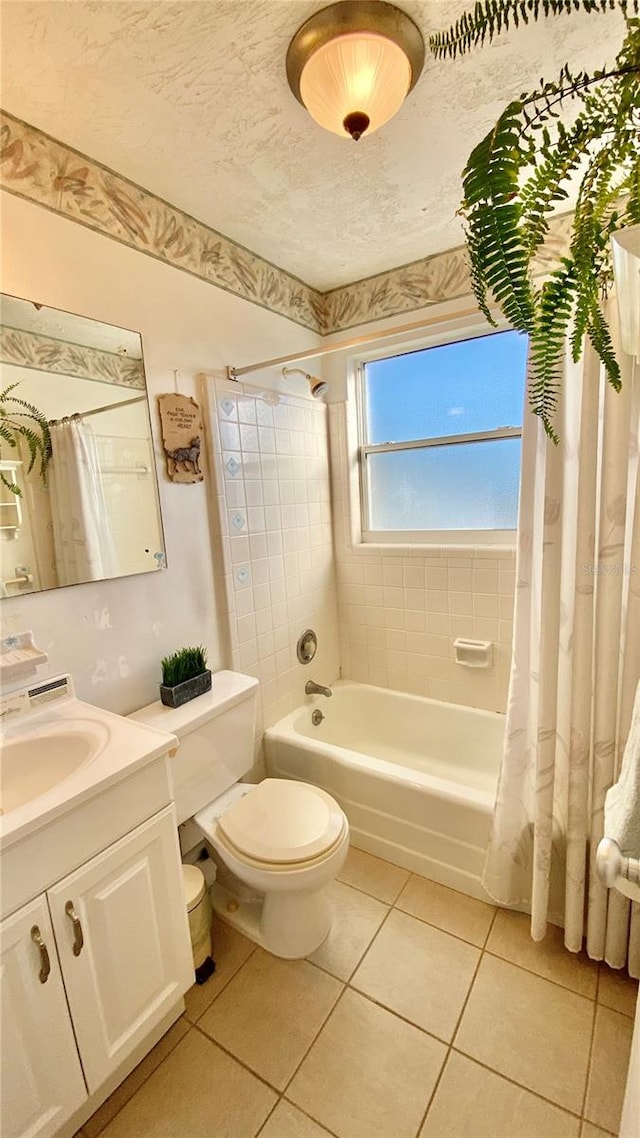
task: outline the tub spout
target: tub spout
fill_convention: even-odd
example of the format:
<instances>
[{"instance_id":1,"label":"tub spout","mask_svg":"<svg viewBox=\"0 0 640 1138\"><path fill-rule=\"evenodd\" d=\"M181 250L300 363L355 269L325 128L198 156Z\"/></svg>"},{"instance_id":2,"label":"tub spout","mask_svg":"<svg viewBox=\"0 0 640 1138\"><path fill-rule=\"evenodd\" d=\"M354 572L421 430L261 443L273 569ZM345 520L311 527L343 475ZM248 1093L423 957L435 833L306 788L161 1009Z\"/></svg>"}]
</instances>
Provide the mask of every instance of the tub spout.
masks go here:
<instances>
[{"instance_id":1,"label":"tub spout","mask_svg":"<svg viewBox=\"0 0 640 1138\"><path fill-rule=\"evenodd\" d=\"M317 683L312 680L308 680L305 685L305 693L309 695L322 695L326 697L332 697L332 692L330 688Z\"/></svg>"}]
</instances>

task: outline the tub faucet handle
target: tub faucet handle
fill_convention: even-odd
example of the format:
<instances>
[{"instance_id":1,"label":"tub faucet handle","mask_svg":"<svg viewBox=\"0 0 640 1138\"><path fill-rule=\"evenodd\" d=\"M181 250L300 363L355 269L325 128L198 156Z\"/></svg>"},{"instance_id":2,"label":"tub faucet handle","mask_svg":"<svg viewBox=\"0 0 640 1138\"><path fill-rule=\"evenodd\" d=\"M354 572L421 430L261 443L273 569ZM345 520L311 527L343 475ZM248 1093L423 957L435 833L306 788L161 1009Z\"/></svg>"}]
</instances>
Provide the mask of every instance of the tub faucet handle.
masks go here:
<instances>
[{"instance_id":1,"label":"tub faucet handle","mask_svg":"<svg viewBox=\"0 0 640 1138\"><path fill-rule=\"evenodd\" d=\"M332 697L332 692L330 688L317 683L312 680L308 680L305 685L305 693L308 695L322 695L326 697Z\"/></svg>"}]
</instances>

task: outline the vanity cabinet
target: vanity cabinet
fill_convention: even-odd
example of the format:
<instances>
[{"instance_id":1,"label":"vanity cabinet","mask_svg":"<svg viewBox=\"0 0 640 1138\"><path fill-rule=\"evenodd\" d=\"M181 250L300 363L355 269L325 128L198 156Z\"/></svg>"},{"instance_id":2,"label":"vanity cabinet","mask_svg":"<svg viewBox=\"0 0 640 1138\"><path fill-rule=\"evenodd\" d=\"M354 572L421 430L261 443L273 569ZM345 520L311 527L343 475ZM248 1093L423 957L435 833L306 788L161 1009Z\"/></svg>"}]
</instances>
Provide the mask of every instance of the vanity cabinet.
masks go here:
<instances>
[{"instance_id":1,"label":"vanity cabinet","mask_svg":"<svg viewBox=\"0 0 640 1138\"><path fill-rule=\"evenodd\" d=\"M183 888L176 848L175 812L170 807L51 888L47 895L71 1015L89 1093L93 1093L178 1001L185 989L183 925L175 919L184 915ZM186 983L193 981L191 959Z\"/></svg>"},{"instance_id":2,"label":"vanity cabinet","mask_svg":"<svg viewBox=\"0 0 640 1138\"><path fill-rule=\"evenodd\" d=\"M49 1138L104 1084L176 1005L194 977L184 907L174 808L169 806L55 884L2 924L2 1138Z\"/></svg>"},{"instance_id":3,"label":"vanity cabinet","mask_svg":"<svg viewBox=\"0 0 640 1138\"><path fill-rule=\"evenodd\" d=\"M1 924L0 989L2 1055L2 1118L0 1132L4 1138L20 1138L27 1135L39 1138L48 1138L83 1104L87 1094L68 1010L46 898L41 895ZM41 937L42 949L35 941Z\"/></svg>"}]
</instances>

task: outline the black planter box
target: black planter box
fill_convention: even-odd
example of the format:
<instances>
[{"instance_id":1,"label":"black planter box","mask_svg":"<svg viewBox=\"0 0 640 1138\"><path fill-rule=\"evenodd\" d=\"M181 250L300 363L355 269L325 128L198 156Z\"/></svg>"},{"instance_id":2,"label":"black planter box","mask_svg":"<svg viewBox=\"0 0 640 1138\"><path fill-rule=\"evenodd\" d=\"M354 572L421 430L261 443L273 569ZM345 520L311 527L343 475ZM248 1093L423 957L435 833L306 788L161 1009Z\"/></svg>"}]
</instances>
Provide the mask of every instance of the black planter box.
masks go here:
<instances>
[{"instance_id":1,"label":"black planter box","mask_svg":"<svg viewBox=\"0 0 640 1138\"><path fill-rule=\"evenodd\" d=\"M182 683L171 687L160 684L160 696L162 704L172 708L176 708L210 690L212 686L212 671L208 670Z\"/></svg>"}]
</instances>

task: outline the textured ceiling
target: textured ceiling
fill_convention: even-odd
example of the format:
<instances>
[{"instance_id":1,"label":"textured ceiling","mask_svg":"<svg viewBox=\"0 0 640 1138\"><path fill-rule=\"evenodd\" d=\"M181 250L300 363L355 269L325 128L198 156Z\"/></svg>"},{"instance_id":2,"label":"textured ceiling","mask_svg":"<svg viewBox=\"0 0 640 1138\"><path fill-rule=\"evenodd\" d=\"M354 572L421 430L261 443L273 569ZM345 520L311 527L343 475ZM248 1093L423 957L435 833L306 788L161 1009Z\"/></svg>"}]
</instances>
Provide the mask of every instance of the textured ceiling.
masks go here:
<instances>
[{"instance_id":1,"label":"textured ceiling","mask_svg":"<svg viewBox=\"0 0 640 1138\"><path fill-rule=\"evenodd\" d=\"M574 68L593 68L612 58L621 42L622 22L617 13L563 17L513 31L490 46L452 63L428 59L422 78L394 120L359 145L328 134L315 125L289 92L283 67L287 45L300 23L324 4L302 0L158 0L142 3L113 0L2 0L2 104L5 109L112 168L318 288L329 289L462 243L456 212L460 196L460 172L468 154L508 100L543 76L553 76L567 58ZM456 0L400 0L425 35L447 24L469 6Z\"/></svg>"}]
</instances>

